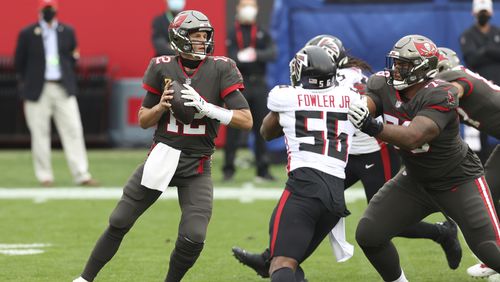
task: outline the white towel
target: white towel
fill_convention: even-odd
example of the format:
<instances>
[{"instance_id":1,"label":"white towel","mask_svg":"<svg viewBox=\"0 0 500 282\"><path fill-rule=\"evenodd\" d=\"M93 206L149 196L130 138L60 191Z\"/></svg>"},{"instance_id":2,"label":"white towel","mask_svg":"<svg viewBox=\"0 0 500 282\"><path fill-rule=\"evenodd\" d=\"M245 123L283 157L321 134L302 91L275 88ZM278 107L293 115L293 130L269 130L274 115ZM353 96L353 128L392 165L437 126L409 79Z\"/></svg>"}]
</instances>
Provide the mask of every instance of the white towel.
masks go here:
<instances>
[{"instance_id":1,"label":"white towel","mask_svg":"<svg viewBox=\"0 0 500 282\"><path fill-rule=\"evenodd\" d=\"M333 252L336 258L337 262L344 262L348 260L353 256L354 250L354 246L350 244L350 243L346 241L345 232L345 217L342 217L332 230L330 231L329 235L330 243L332 247Z\"/></svg>"},{"instance_id":2,"label":"white towel","mask_svg":"<svg viewBox=\"0 0 500 282\"><path fill-rule=\"evenodd\" d=\"M148 157L144 166L143 175L140 184L150 189L157 190L164 192L167 188L176 171L179 161L181 151L173 148L165 144L160 142L153 148Z\"/></svg>"}]
</instances>

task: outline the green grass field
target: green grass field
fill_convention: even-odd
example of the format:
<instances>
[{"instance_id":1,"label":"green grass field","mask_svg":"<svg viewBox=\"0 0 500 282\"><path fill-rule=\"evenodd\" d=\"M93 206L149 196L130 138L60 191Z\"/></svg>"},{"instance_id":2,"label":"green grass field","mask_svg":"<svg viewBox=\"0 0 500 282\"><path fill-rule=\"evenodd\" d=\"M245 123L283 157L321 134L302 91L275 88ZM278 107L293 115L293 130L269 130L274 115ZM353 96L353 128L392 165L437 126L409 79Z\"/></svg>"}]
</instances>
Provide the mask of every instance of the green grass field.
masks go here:
<instances>
[{"instance_id":1,"label":"green grass field","mask_svg":"<svg viewBox=\"0 0 500 282\"><path fill-rule=\"evenodd\" d=\"M48 244L43 254L14 256L0 254L0 281L70 281L80 273L95 242L106 226L108 216L115 204L116 200L57 200L41 201L10 199L0 199L0 252L2 244L28 244L37 243ZM231 255L231 246L238 245L256 251L264 248L268 241L268 220L276 201L266 200L244 203L234 200L216 200L205 248L197 263L186 276L184 281L263 281L252 271L239 264ZM174 245L180 212L176 201L165 200L158 202L139 220L123 242L120 250L112 261L101 272L96 281L163 281L168 264L169 255ZM355 256L346 263L336 263L326 240L303 266L309 281L382 281L354 241L354 233L357 222L366 206L364 199L348 204L352 214L347 220L347 234L349 241L355 245ZM403 267L410 281L477 281L468 277L464 270L476 261L462 239L464 254L460 267L454 271L448 269L444 255L439 245L429 240L396 239ZM146 150L90 150L89 155L92 174L106 187L118 187L124 184L129 175L145 156ZM0 187L17 188L38 186L33 174L30 151L0 151ZM273 166L272 173L279 178L276 182L261 184L252 182L255 172L252 168L239 169L234 182L222 183L220 174L221 154L216 152L213 168L215 187L239 187L248 183L257 186L281 188L286 177L283 165ZM73 186L62 152L56 150L53 160L57 186L64 187ZM429 221L441 221L443 217L437 214L430 217ZM249 157L249 152L240 152L243 158Z\"/></svg>"}]
</instances>

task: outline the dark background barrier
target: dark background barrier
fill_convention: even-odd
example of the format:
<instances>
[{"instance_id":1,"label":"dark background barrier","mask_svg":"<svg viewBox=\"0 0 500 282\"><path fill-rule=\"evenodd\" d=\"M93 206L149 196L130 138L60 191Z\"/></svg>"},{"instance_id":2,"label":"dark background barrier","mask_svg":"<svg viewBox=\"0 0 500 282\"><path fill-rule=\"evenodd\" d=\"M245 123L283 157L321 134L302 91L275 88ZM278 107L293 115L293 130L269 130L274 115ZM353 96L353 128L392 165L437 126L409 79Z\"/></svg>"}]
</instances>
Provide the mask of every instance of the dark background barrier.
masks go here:
<instances>
[{"instance_id":1,"label":"dark background barrier","mask_svg":"<svg viewBox=\"0 0 500 282\"><path fill-rule=\"evenodd\" d=\"M82 57L78 62L77 67L78 93L77 97L84 131L85 141L90 146L110 146L109 131L109 119L108 115L109 101L111 93L111 78L108 71L109 61L107 56L93 56L89 57ZM12 57L0 56L0 121L0 147L28 147L30 144L30 139L29 132L26 125L23 109L23 103L19 96L13 61ZM52 124L52 140L55 145L61 145L54 124Z\"/></svg>"}]
</instances>

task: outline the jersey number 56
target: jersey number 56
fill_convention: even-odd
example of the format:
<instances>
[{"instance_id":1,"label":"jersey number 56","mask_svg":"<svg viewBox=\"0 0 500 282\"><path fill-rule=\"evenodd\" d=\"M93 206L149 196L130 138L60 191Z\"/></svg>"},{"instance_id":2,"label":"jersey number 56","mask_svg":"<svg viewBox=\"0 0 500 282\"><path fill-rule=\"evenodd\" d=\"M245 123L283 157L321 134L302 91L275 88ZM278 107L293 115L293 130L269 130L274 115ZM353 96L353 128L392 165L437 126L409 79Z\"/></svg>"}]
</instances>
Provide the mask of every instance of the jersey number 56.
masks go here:
<instances>
[{"instance_id":1,"label":"jersey number 56","mask_svg":"<svg viewBox=\"0 0 500 282\"><path fill-rule=\"evenodd\" d=\"M346 162L347 156L347 134L340 132L339 134L338 121L347 121L347 113L326 112L326 120L324 117L325 113L321 111L295 111L295 131L296 137L314 137L314 144L300 143L299 150L306 151L329 156ZM308 129L308 119L318 119L326 121L326 130L312 130Z\"/></svg>"}]
</instances>

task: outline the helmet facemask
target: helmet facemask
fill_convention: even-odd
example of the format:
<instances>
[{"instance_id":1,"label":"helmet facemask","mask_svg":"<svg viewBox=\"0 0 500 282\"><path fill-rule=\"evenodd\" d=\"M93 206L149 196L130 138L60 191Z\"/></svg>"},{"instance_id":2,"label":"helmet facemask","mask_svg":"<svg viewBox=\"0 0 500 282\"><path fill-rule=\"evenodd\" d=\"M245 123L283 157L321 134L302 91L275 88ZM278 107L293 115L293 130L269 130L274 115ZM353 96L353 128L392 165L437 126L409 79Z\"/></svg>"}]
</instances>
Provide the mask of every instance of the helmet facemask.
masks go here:
<instances>
[{"instance_id":1,"label":"helmet facemask","mask_svg":"<svg viewBox=\"0 0 500 282\"><path fill-rule=\"evenodd\" d=\"M173 30L173 34L177 37L176 43L172 42L171 44L172 48L180 53L183 53L191 56L197 60L202 60L208 55L212 55L214 47L213 36L213 28L209 27L204 27L202 28L186 30L184 29L179 29ZM194 39L190 39L190 35L197 32L207 32L207 37L206 41ZM199 45L200 44L204 45L203 51L196 51L195 45Z\"/></svg>"},{"instance_id":2,"label":"helmet facemask","mask_svg":"<svg viewBox=\"0 0 500 282\"><path fill-rule=\"evenodd\" d=\"M392 86L397 90L403 90L413 85L421 82L428 78L432 78L436 75L437 71L432 65L436 65L435 58L422 58L420 57L411 59L400 57L395 51L391 51L386 58L386 69L384 69L390 73L387 83Z\"/></svg>"},{"instance_id":3,"label":"helmet facemask","mask_svg":"<svg viewBox=\"0 0 500 282\"><path fill-rule=\"evenodd\" d=\"M179 53L188 55L197 60L203 60L208 55L213 54L214 48L214 31L207 17L203 14L197 11L183 11L176 16L169 26L169 35L171 47ZM192 39L191 35L198 32L206 32L206 41L205 39L197 36L196 39ZM197 50L196 45L199 45L203 43L203 51Z\"/></svg>"},{"instance_id":4,"label":"helmet facemask","mask_svg":"<svg viewBox=\"0 0 500 282\"><path fill-rule=\"evenodd\" d=\"M437 73L438 55L437 47L435 45L430 39L420 35L408 35L398 40L390 52L386 57L386 66L385 70L390 73L387 83L392 86L397 90L403 90L413 85L434 77Z\"/></svg>"}]
</instances>

